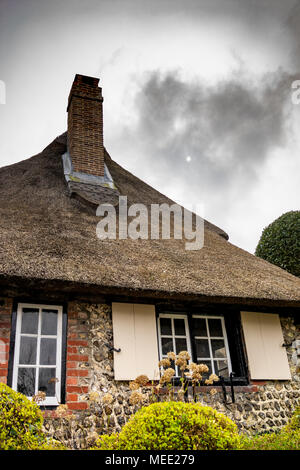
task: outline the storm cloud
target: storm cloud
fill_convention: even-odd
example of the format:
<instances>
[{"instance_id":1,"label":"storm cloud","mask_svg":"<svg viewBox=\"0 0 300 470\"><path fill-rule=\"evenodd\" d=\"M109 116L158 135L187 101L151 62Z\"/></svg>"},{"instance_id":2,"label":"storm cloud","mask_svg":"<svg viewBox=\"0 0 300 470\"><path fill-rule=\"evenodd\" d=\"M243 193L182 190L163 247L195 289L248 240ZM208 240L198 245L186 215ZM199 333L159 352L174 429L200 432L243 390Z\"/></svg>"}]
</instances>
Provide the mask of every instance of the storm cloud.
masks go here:
<instances>
[{"instance_id":1,"label":"storm cloud","mask_svg":"<svg viewBox=\"0 0 300 470\"><path fill-rule=\"evenodd\" d=\"M290 96L291 75L279 70L254 81L248 80L246 72L241 72L242 77L237 73L229 80L220 82L214 85L207 85L198 80L188 81L181 78L179 71L173 71L163 74L158 71L154 71L148 74L135 97L136 127L124 128L120 139L135 152L143 156L144 173L154 172L160 180L164 178L175 183L179 180L185 193L193 193L194 203L196 198L207 206L210 212L221 211L233 204L244 187L253 188L264 169L265 163L271 158L274 150L285 145L289 129L289 118L292 108Z\"/></svg>"}]
</instances>

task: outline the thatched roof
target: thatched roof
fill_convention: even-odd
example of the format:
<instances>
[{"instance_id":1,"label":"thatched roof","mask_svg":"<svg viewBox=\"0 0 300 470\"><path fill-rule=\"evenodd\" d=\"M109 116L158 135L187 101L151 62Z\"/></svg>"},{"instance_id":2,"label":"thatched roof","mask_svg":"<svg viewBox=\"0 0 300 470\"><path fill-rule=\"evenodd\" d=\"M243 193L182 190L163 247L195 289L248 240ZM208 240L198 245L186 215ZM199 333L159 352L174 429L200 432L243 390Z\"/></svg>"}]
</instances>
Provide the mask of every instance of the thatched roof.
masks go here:
<instances>
[{"instance_id":1,"label":"thatched roof","mask_svg":"<svg viewBox=\"0 0 300 470\"><path fill-rule=\"evenodd\" d=\"M300 280L281 269L262 260L231 244L223 231L206 222L205 247L198 251L185 251L184 240L99 240L96 236L96 226L99 220L95 215L95 209L74 198L70 198L64 177L61 156L66 150L66 138L64 134L55 140L41 153L27 160L0 169L0 280L9 284L10 279L39 280L65 283L108 290L113 288L127 293L143 292L208 298L245 299L278 301L300 306ZM147 204L169 202L170 200L121 167L106 154L106 164L120 193L128 196L129 204L135 202Z\"/></svg>"}]
</instances>

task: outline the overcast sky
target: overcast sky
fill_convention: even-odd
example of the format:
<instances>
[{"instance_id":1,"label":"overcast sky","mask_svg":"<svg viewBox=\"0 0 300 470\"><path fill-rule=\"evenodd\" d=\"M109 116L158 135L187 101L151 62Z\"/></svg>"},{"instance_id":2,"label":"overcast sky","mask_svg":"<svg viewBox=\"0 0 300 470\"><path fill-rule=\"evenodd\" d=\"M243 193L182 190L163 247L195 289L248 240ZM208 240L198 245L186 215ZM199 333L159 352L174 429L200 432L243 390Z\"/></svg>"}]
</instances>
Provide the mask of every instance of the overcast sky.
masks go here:
<instances>
[{"instance_id":1,"label":"overcast sky","mask_svg":"<svg viewBox=\"0 0 300 470\"><path fill-rule=\"evenodd\" d=\"M263 228L286 211L300 210L300 107L291 103L291 83L300 77L300 0L18 0L0 0L0 79L6 84L6 104L0 104L0 166L8 165L38 153L58 135L66 130L66 107L69 90L76 73L100 77L104 98L104 142L112 158L163 193L189 208L202 203L206 211L202 215L228 232L231 242L253 253Z\"/></svg>"}]
</instances>

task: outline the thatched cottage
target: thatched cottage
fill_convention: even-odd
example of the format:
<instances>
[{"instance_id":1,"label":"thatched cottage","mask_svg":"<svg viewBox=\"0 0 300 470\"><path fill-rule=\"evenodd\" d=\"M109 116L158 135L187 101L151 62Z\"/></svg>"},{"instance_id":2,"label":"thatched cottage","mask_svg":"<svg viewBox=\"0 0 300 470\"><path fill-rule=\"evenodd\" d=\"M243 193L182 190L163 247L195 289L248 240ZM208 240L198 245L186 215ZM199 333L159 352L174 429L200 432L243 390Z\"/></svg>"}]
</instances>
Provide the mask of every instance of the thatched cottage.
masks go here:
<instances>
[{"instance_id":1,"label":"thatched cottage","mask_svg":"<svg viewBox=\"0 0 300 470\"><path fill-rule=\"evenodd\" d=\"M300 300L300 280L281 269L231 244L226 233L209 222L204 221L204 248L197 250L186 250L183 239L135 239L123 237L98 239L96 229L99 219L95 210L103 202L117 206L118 196L127 196L127 204L173 204L170 200L113 161L103 145L102 93L95 78L76 75L68 99L68 132L56 139L38 155L0 170L0 346L0 380L30 397L42 389L47 395L43 404L48 432L73 443L75 447L84 447L93 434L104 429L109 415L109 428L118 430L126 421L135 408L129 401L129 381L141 374L147 374L150 380L158 380L157 361L171 351L188 350L194 362L204 363L220 378L215 395L209 395L210 385L200 386L201 399L233 418L242 430L254 431L279 428L286 423L300 397L300 382L297 373ZM63 425L55 411L59 403L66 403L76 419ZM109 393L113 401L104 405L100 398ZM91 391L99 392L99 401L91 403Z\"/></svg>"}]
</instances>

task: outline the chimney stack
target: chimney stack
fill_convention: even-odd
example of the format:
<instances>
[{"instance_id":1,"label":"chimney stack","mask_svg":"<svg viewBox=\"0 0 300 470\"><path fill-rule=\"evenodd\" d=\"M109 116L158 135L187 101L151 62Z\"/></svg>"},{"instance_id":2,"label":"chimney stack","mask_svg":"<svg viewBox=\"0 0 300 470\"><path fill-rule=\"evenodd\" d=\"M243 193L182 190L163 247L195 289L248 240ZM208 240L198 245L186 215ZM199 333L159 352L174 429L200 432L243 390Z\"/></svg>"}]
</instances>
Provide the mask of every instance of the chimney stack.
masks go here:
<instances>
[{"instance_id":1,"label":"chimney stack","mask_svg":"<svg viewBox=\"0 0 300 470\"><path fill-rule=\"evenodd\" d=\"M99 79L82 75L76 75L69 95L67 113L68 111L68 147L74 171L79 173L83 173L103 177L104 175L104 156L103 133L103 111L102 106L103 100L102 93L102 89L98 87Z\"/></svg>"}]
</instances>

